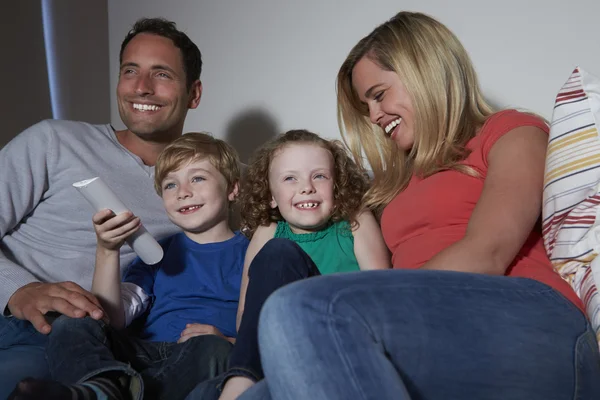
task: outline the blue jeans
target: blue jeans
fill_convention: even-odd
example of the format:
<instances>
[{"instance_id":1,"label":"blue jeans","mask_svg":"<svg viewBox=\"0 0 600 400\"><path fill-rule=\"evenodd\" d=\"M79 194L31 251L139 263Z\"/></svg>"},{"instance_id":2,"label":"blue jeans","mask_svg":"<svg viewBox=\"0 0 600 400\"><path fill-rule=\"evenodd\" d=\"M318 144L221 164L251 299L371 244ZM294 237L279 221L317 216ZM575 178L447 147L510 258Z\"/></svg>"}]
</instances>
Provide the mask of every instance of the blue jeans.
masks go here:
<instances>
[{"instance_id":1,"label":"blue jeans","mask_svg":"<svg viewBox=\"0 0 600 400\"><path fill-rule=\"evenodd\" d=\"M15 387L18 382L28 377L32 377L40 379L46 379L50 377L45 355L45 350L48 337L37 332L30 322L12 317L7 318L0 316L0 399L6 399Z\"/></svg>"},{"instance_id":2,"label":"blue jeans","mask_svg":"<svg viewBox=\"0 0 600 400\"><path fill-rule=\"evenodd\" d=\"M132 388L132 398L157 399L182 399L200 382L212 378L225 371L231 344L223 338L213 335L207 335L194 337L181 344L166 342L152 342L143 340L114 329L89 317L74 319L62 316L53 323L47 346L47 357L52 379L65 384L73 384L87 380L99 374L111 371L120 371L129 375L136 381Z\"/></svg>"},{"instance_id":3,"label":"blue jeans","mask_svg":"<svg viewBox=\"0 0 600 400\"><path fill-rule=\"evenodd\" d=\"M276 238L268 241L256 255L249 268L249 280L246 295L243 315L238 332L236 343L230 355L227 373L217 379L211 380L200 384L190 395L187 399L217 400L220 394L220 389L228 377L243 376L259 382L263 377L263 373L258 346L258 327L260 312L267 298L278 289L290 283L320 275L320 272L312 260L295 242L285 239Z\"/></svg>"},{"instance_id":4,"label":"blue jeans","mask_svg":"<svg viewBox=\"0 0 600 400\"><path fill-rule=\"evenodd\" d=\"M239 399L308 399L312 400L363 399L461 400L465 399L508 400L600 399L600 358L595 338L587 320L580 310L553 289L535 280L443 271L406 271L390 270L362 272L314 278L289 285L277 291L267 301L260 316L259 341L265 379L242 395Z\"/></svg>"}]
</instances>

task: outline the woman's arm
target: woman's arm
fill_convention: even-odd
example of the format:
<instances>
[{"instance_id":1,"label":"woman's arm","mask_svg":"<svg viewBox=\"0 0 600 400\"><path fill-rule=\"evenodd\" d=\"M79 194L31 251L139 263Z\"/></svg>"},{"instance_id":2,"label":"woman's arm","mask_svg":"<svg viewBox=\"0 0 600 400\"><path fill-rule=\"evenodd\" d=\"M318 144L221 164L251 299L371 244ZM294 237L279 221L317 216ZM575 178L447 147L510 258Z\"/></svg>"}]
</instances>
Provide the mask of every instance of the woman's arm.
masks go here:
<instances>
[{"instance_id":1,"label":"woman's arm","mask_svg":"<svg viewBox=\"0 0 600 400\"><path fill-rule=\"evenodd\" d=\"M423 266L424 269L450 270L498 275L504 275L506 270L522 247L533 229L541 213L545 160L548 136L544 131L536 127L527 126L514 129L501 137L492 147L488 157L488 171L483 190L470 219L464 238L439 253Z\"/></svg>"},{"instance_id":2,"label":"woman's arm","mask_svg":"<svg viewBox=\"0 0 600 400\"><path fill-rule=\"evenodd\" d=\"M391 266L390 254L385 244L380 227L372 213L366 209L357 217L358 227L353 231L354 239L354 252L360 268L362 270L389 269Z\"/></svg>"},{"instance_id":3,"label":"woman's arm","mask_svg":"<svg viewBox=\"0 0 600 400\"><path fill-rule=\"evenodd\" d=\"M239 329L244 309L246 293L248 284L248 271L250 265L257 253L261 250L265 243L274 237L275 232L277 225L276 223L272 223L268 226L262 226L258 227L253 236L248 247L245 258L244 263L238 308L236 319L236 331Z\"/></svg>"}]
</instances>

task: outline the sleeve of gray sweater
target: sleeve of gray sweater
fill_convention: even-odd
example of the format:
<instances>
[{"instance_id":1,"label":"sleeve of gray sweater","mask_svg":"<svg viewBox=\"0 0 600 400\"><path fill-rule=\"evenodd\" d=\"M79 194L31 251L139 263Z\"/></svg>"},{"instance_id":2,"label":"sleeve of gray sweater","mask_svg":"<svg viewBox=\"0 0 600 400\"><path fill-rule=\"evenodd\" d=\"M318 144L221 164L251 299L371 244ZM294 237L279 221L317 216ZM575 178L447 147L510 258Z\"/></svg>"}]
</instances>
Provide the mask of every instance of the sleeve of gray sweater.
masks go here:
<instances>
[{"instance_id":1,"label":"sleeve of gray sweater","mask_svg":"<svg viewBox=\"0 0 600 400\"><path fill-rule=\"evenodd\" d=\"M124 148L118 141L110 125L94 125L73 121L45 120L29 128L16 137L0 151L0 310L4 310L12 294L21 287L33 281L50 282L73 281L89 291L93 275L96 245L96 237L91 219L94 212L87 202L72 186L74 182L99 176L117 193L125 205L139 217L148 231L159 239L177 232L177 228L169 221L160 198L153 189L154 168L144 165L141 159ZM121 250L121 266L126 267L135 255L126 244Z\"/></svg>"},{"instance_id":2,"label":"sleeve of gray sweater","mask_svg":"<svg viewBox=\"0 0 600 400\"><path fill-rule=\"evenodd\" d=\"M52 135L45 134L37 124L29 128L16 137L0 150L0 239L19 225L35 208L41 200L48 185L48 176L56 155L55 145ZM2 245L0 255L0 309L4 310L10 296L19 288L27 284L38 280L35 276L7 257L6 250Z\"/></svg>"}]
</instances>

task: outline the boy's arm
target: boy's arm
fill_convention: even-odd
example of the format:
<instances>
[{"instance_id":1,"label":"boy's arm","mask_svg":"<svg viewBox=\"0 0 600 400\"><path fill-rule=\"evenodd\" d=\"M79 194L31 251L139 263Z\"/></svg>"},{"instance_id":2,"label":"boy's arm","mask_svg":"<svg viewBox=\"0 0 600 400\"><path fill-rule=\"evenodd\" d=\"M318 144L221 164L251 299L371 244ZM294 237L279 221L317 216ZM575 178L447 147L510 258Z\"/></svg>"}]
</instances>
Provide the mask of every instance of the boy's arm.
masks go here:
<instances>
[{"instance_id":1,"label":"boy's arm","mask_svg":"<svg viewBox=\"0 0 600 400\"><path fill-rule=\"evenodd\" d=\"M244 309L245 299L248 283L248 271L250 265L257 253L261 250L265 243L274 237L275 232L277 225L276 223L272 223L268 226L262 226L258 227L253 236L248 247L245 257L240 290L240 294L236 322L236 330L238 330L240 325Z\"/></svg>"},{"instance_id":2,"label":"boy's arm","mask_svg":"<svg viewBox=\"0 0 600 400\"><path fill-rule=\"evenodd\" d=\"M121 293L121 278L119 252L126 239L139 229L140 223L139 218L133 216L132 212L125 212L115 216L113 212L105 209L98 212L93 217L94 228L97 235L97 243L96 260L92 285L92 292L98 299L106 312L111 325L118 329L125 327L125 318Z\"/></svg>"},{"instance_id":3,"label":"boy's arm","mask_svg":"<svg viewBox=\"0 0 600 400\"><path fill-rule=\"evenodd\" d=\"M389 269L391 266L391 260L389 251L384 241L380 227L372 213L366 209L357 217L358 227L353 230L354 240L354 252L360 268L362 270Z\"/></svg>"}]
</instances>

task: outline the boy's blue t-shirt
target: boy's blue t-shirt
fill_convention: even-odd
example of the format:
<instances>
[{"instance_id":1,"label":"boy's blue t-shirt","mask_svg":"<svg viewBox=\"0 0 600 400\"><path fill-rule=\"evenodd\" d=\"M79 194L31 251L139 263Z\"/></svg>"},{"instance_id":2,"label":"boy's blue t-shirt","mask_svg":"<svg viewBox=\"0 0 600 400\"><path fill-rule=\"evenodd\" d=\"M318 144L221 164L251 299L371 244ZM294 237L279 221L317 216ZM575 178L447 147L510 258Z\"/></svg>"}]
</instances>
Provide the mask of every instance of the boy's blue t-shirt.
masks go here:
<instances>
[{"instance_id":1,"label":"boy's blue t-shirt","mask_svg":"<svg viewBox=\"0 0 600 400\"><path fill-rule=\"evenodd\" d=\"M151 266L144 263L137 257L125 272L123 281L135 284L142 288L151 299L149 311L140 335L142 339L154 341L176 342L188 323L199 323L213 325L228 337L236 337L236 319L244 260L249 241L243 234L236 232L234 237L224 242L204 244L195 243L182 232L159 241L165 253L161 262Z\"/></svg>"}]
</instances>

